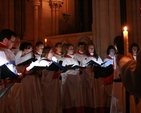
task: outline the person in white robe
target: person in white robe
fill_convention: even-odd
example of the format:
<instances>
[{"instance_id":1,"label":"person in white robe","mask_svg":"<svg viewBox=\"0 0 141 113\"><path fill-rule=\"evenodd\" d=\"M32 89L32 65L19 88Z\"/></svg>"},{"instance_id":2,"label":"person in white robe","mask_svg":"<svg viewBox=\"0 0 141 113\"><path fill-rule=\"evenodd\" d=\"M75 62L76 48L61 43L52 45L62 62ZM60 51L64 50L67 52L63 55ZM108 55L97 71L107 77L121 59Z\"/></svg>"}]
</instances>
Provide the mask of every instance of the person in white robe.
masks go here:
<instances>
[{"instance_id":1,"label":"person in white robe","mask_svg":"<svg viewBox=\"0 0 141 113\"><path fill-rule=\"evenodd\" d=\"M102 78L105 89L106 95L107 93L107 98L109 98L107 102L107 106L110 108L112 93L113 81L114 71L112 74L105 78ZM109 45L107 49L107 53L106 51L107 55L107 56L104 60L104 67L106 67L110 65L112 65L113 66L113 70L114 70L114 62L116 50L114 46L115 45Z\"/></svg>"},{"instance_id":2,"label":"person in white robe","mask_svg":"<svg viewBox=\"0 0 141 113\"><path fill-rule=\"evenodd\" d=\"M57 62L60 64L62 64L64 57L62 53L62 43L61 42L57 42L55 45L55 49L56 49L54 53L54 55L57 59Z\"/></svg>"},{"instance_id":3,"label":"person in white robe","mask_svg":"<svg viewBox=\"0 0 141 113\"><path fill-rule=\"evenodd\" d=\"M36 41L34 53L35 59L40 60L42 52L44 47L44 43L40 41L38 41L37 43Z\"/></svg>"},{"instance_id":4,"label":"person in white robe","mask_svg":"<svg viewBox=\"0 0 141 113\"><path fill-rule=\"evenodd\" d=\"M101 77L100 79L100 77L96 79L95 77L94 79L94 71L95 71L93 66L90 66L86 67L86 68L83 73L85 73L85 77L87 74L86 80L82 83L85 83L85 87L83 89L83 93L84 103L86 107L94 109L97 113L103 111L101 110L106 110L105 108L107 107L105 103L106 100L107 102L105 95L104 87L103 82ZM92 60L93 61L100 65L103 63L103 62L100 56L97 54L96 49L94 45L95 44L88 44L87 47L86 53L87 57L82 61L84 62L82 62L84 66L88 66L86 64L90 61ZM87 82L87 86L86 84ZM98 108L100 109L97 109Z\"/></svg>"},{"instance_id":5,"label":"person in white robe","mask_svg":"<svg viewBox=\"0 0 141 113\"><path fill-rule=\"evenodd\" d=\"M62 108L65 110L70 110L74 108L75 106L75 109L80 108L78 107L83 105L82 97L82 93L80 87L81 89L80 82L79 69L69 69L65 72L61 73L62 81ZM73 66L71 67L75 66L79 66L78 60L74 59L74 46L71 44L67 44L66 46L66 50L64 56L65 54L64 59L62 65L63 66L65 67L71 65Z\"/></svg>"},{"instance_id":6,"label":"person in white robe","mask_svg":"<svg viewBox=\"0 0 141 113\"><path fill-rule=\"evenodd\" d=\"M23 63L27 61L28 60L33 58L33 54L32 49L33 51L32 44L28 42L23 42L22 44L21 42L20 49L19 51L18 51L16 55L15 64L18 65Z\"/></svg>"},{"instance_id":7,"label":"person in white robe","mask_svg":"<svg viewBox=\"0 0 141 113\"><path fill-rule=\"evenodd\" d=\"M53 61L54 54L53 49L53 48L49 46L45 46L42 53L41 58L40 60L35 61L35 64L33 61L32 63L28 68L27 66L27 70L29 70L33 68L33 66L35 66L46 67L40 70L41 73L40 84L41 91L40 91L42 103L42 112L45 113L60 113L62 112L61 95L61 84L59 79L60 75L59 70L57 71L49 70L45 68L49 67L53 62L57 62L55 61L57 60Z\"/></svg>"},{"instance_id":8,"label":"person in white robe","mask_svg":"<svg viewBox=\"0 0 141 113\"><path fill-rule=\"evenodd\" d=\"M76 49L76 53L74 54L74 58L78 61L81 66L83 66L82 63L83 60L86 56L86 52L85 54L86 50L86 43L84 42L79 42L77 48Z\"/></svg>"},{"instance_id":9,"label":"person in white robe","mask_svg":"<svg viewBox=\"0 0 141 113\"><path fill-rule=\"evenodd\" d=\"M38 76L34 73L32 72L34 71L26 71L26 68L32 61L34 58L33 53L32 49L33 50L32 44L28 42L22 42L20 46L20 50L16 55L15 63L16 63L18 71L22 73L23 73L24 77L20 84L20 90L19 109L20 107L19 111L23 113L32 112L41 112L42 110L41 97L39 91L40 93L40 86L39 81L40 81Z\"/></svg>"},{"instance_id":10,"label":"person in white robe","mask_svg":"<svg viewBox=\"0 0 141 113\"><path fill-rule=\"evenodd\" d=\"M16 35L15 32L14 32L9 29L3 29L0 33L0 66L4 65L5 64L10 62L15 61L15 55L11 52L10 48L11 49L14 43ZM18 89L15 91L13 91L14 84L0 99L0 111L1 113L5 113L8 112L13 113L18 111L17 108L18 110L17 104L18 106L17 100L19 96L17 96L18 94ZM21 73L18 73L20 75L19 77L17 76L19 79L21 75ZM15 67L13 64L13 68L15 69ZM1 86L0 91L2 88Z\"/></svg>"}]
</instances>

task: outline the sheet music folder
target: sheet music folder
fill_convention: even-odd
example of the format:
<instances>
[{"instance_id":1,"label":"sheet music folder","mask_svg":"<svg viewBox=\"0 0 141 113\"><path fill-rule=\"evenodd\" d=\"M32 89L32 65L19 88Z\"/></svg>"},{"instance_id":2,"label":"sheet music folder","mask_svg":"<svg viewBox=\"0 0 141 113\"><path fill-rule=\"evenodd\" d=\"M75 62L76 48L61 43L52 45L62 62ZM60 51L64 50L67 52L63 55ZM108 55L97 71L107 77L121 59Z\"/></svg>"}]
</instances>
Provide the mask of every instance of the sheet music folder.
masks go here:
<instances>
[{"instance_id":1,"label":"sheet music folder","mask_svg":"<svg viewBox=\"0 0 141 113\"><path fill-rule=\"evenodd\" d=\"M65 72L69 70L82 69L86 68L87 67L82 67L78 65L69 65L65 66L62 72Z\"/></svg>"},{"instance_id":2,"label":"sheet music folder","mask_svg":"<svg viewBox=\"0 0 141 113\"><path fill-rule=\"evenodd\" d=\"M52 64L48 67L45 69L52 71L56 71L65 69L64 68L64 67L58 63L54 62L52 62Z\"/></svg>"},{"instance_id":3,"label":"sheet music folder","mask_svg":"<svg viewBox=\"0 0 141 113\"><path fill-rule=\"evenodd\" d=\"M59 64L60 63L53 62L52 63L49 67L45 66L35 66L31 69L34 70L35 70L35 71L39 69L44 69L52 71L55 71L62 70L62 72L66 72L68 70L72 70L80 68L84 68L86 67L76 66L78 65L75 66L71 65L65 66L65 67Z\"/></svg>"},{"instance_id":4,"label":"sheet music folder","mask_svg":"<svg viewBox=\"0 0 141 113\"><path fill-rule=\"evenodd\" d=\"M94 68L94 78L99 78L100 77L105 78L111 75L112 73L113 75L113 65L110 65L106 67L102 67L102 65L106 63L107 62L105 62L101 64L99 64L92 60L90 60L87 64L86 62L86 66L93 66Z\"/></svg>"},{"instance_id":5,"label":"sheet music folder","mask_svg":"<svg viewBox=\"0 0 141 113\"><path fill-rule=\"evenodd\" d=\"M29 64L33 61L35 61L35 59L33 58L31 58L21 63L17 64L17 66L25 65Z\"/></svg>"},{"instance_id":6,"label":"sheet music folder","mask_svg":"<svg viewBox=\"0 0 141 113\"><path fill-rule=\"evenodd\" d=\"M52 62L50 66L49 67L45 66L35 66L31 69L35 71L36 71L40 69L44 69L48 70L53 71L63 70L65 68L59 64L55 62Z\"/></svg>"},{"instance_id":7,"label":"sheet music folder","mask_svg":"<svg viewBox=\"0 0 141 113\"><path fill-rule=\"evenodd\" d=\"M106 67L96 66L94 66L94 78L99 78L100 77L105 78L111 75L112 75L114 70L113 69L113 65L110 65Z\"/></svg>"},{"instance_id":8,"label":"sheet music folder","mask_svg":"<svg viewBox=\"0 0 141 113\"><path fill-rule=\"evenodd\" d=\"M17 71L14 65L16 63L13 61L11 62L10 62L1 66L0 67L0 79L7 79L5 78L13 79L17 78L17 75L18 77Z\"/></svg>"},{"instance_id":9,"label":"sheet music folder","mask_svg":"<svg viewBox=\"0 0 141 113\"><path fill-rule=\"evenodd\" d=\"M85 64L87 65L85 66L99 66L101 65L92 60L91 60Z\"/></svg>"},{"instance_id":10,"label":"sheet music folder","mask_svg":"<svg viewBox=\"0 0 141 113\"><path fill-rule=\"evenodd\" d=\"M99 64L96 62L92 60L91 60L85 64L87 65L85 66L99 66L99 67L105 64L107 61L103 62L104 63Z\"/></svg>"}]
</instances>

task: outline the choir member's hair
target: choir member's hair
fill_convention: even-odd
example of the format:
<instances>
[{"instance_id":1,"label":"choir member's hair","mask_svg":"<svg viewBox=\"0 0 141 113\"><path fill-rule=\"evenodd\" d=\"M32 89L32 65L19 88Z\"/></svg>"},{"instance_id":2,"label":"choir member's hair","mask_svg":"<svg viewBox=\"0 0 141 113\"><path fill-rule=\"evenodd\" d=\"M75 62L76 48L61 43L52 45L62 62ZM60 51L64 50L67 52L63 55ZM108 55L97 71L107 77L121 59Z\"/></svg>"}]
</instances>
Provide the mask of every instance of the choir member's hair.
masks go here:
<instances>
[{"instance_id":1,"label":"choir member's hair","mask_svg":"<svg viewBox=\"0 0 141 113\"><path fill-rule=\"evenodd\" d=\"M49 46L45 46L42 52L41 58L42 57L46 57L47 54L48 56L48 54L52 48L52 47Z\"/></svg>"},{"instance_id":2,"label":"choir member's hair","mask_svg":"<svg viewBox=\"0 0 141 113\"><path fill-rule=\"evenodd\" d=\"M78 44L78 48L81 44L82 45L86 46L86 43L84 42L79 42Z\"/></svg>"},{"instance_id":3,"label":"choir member's hair","mask_svg":"<svg viewBox=\"0 0 141 113\"><path fill-rule=\"evenodd\" d=\"M16 33L13 31L9 29L4 29L0 32L3 36L5 36L0 38L0 42L2 42L4 38L7 38L9 41L11 39L11 35L12 36L16 37Z\"/></svg>"},{"instance_id":4,"label":"choir member's hair","mask_svg":"<svg viewBox=\"0 0 141 113\"><path fill-rule=\"evenodd\" d=\"M116 50L114 46L115 45L109 45L107 49L107 55L111 54L110 53L110 51L112 48L115 52L116 54Z\"/></svg>"},{"instance_id":5,"label":"choir member's hair","mask_svg":"<svg viewBox=\"0 0 141 113\"><path fill-rule=\"evenodd\" d=\"M19 48L22 52L23 51L26 49L30 49L32 46L32 44L28 42L25 42L21 43L21 44Z\"/></svg>"},{"instance_id":6,"label":"choir member's hair","mask_svg":"<svg viewBox=\"0 0 141 113\"><path fill-rule=\"evenodd\" d=\"M132 49L133 47L137 47L137 53L138 53L140 49L137 43L132 43L129 47L129 51L132 55Z\"/></svg>"},{"instance_id":7,"label":"choir member's hair","mask_svg":"<svg viewBox=\"0 0 141 113\"><path fill-rule=\"evenodd\" d=\"M98 55L96 51L95 46L93 43L91 43L87 45L86 54L88 56L90 56L90 54L88 50L89 46L92 46L90 45L94 46L94 55L93 55L96 59L97 61L98 59Z\"/></svg>"},{"instance_id":8,"label":"choir member's hair","mask_svg":"<svg viewBox=\"0 0 141 113\"><path fill-rule=\"evenodd\" d=\"M65 57L67 54L67 52L70 46L74 46L73 47L75 46L72 44L66 44L64 54Z\"/></svg>"},{"instance_id":9,"label":"choir member's hair","mask_svg":"<svg viewBox=\"0 0 141 113\"><path fill-rule=\"evenodd\" d=\"M117 48L117 54L124 54L124 42L123 37L119 36L116 36L114 39L114 44Z\"/></svg>"},{"instance_id":10,"label":"choir member's hair","mask_svg":"<svg viewBox=\"0 0 141 113\"><path fill-rule=\"evenodd\" d=\"M62 43L61 42L57 42L55 45L55 47L58 47L58 45L62 45Z\"/></svg>"},{"instance_id":11,"label":"choir member's hair","mask_svg":"<svg viewBox=\"0 0 141 113\"><path fill-rule=\"evenodd\" d=\"M66 48L67 44L65 42L62 46L62 55L64 56L66 52Z\"/></svg>"},{"instance_id":12,"label":"choir member's hair","mask_svg":"<svg viewBox=\"0 0 141 113\"><path fill-rule=\"evenodd\" d=\"M36 42L35 46L37 47L41 45L44 45L44 43L40 41Z\"/></svg>"},{"instance_id":13,"label":"choir member's hair","mask_svg":"<svg viewBox=\"0 0 141 113\"><path fill-rule=\"evenodd\" d=\"M78 47L82 46L80 45L84 46L84 53L86 49L86 43L84 42L79 42L77 46L76 51L78 51Z\"/></svg>"},{"instance_id":14,"label":"choir member's hair","mask_svg":"<svg viewBox=\"0 0 141 113\"><path fill-rule=\"evenodd\" d=\"M5 37L4 35L0 33L0 42L2 42Z\"/></svg>"}]
</instances>

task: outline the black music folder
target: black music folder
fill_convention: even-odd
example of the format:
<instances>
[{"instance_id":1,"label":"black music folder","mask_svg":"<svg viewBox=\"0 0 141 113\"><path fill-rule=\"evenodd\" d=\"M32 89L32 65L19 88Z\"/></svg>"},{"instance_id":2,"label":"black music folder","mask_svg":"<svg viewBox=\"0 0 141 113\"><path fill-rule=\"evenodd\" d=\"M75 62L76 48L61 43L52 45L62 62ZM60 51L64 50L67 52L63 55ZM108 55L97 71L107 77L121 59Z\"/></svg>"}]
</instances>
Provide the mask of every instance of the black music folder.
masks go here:
<instances>
[{"instance_id":1,"label":"black music folder","mask_svg":"<svg viewBox=\"0 0 141 113\"><path fill-rule=\"evenodd\" d=\"M113 69L113 65L110 65L106 67L96 66L94 66L94 78L99 78L100 77L105 78L111 75L112 75L114 70Z\"/></svg>"},{"instance_id":2,"label":"black music folder","mask_svg":"<svg viewBox=\"0 0 141 113\"><path fill-rule=\"evenodd\" d=\"M6 79L6 78L10 79L14 79L18 77L18 74L15 66L15 62L13 61L8 63L7 63L1 66L0 67L0 79Z\"/></svg>"},{"instance_id":3,"label":"black music folder","mask_svg":"<svg viewBox=\"0 0 141 113\"><path fill-rule=\"evenodd\" d=\"M63 66L56 62L52 62L50 66L46 68L47 70L54 71L63 70L65 68Z\"/></svg>"},{"instance_id":4,"label":"black music folder","mask_svg":"<svg viewBox=\"0 0 141 113\"><path fill-rule=\"evenodd\" d=\"M63 66L58 63L54 62L52 62L49 66L49 67L45 65L46 66L39 66L41 65L37 66L35 66L31 69L36 72L37 70L44 69L48 70L53 71L63 70L65 68Z\"/></svg>"},{"instance_id":5,"label":"black music folder","mask_svg":"<svg viewBox=\"0 0 141 113\"><path fill-rule=\"evenodd\" d=\"M89 66L99 66L101 65L92 60L90 60L90 61L86 63L86 67Z\"/></svg>"},{"instance_id":6,"label":"black music folder","mask_svg":"<svg viewBox=\"0 0 141 113\"><path fill-rule=\"evenodd\" d=\"M65 72L69 70L82 69L86 68L87 67L82 67L78 65L69 65L65 66L62 72Z\"/></svg>"},{"instance_id":7,"label":"black music folder","mask_svg":"<svg viewBox=\"0 0 141 113\"><path fill-rule=\"evenodd\" d=\"M17 64L17 66L25 65L29 64L33 61L35 61L35 59L33 58L31 58L21 63Z\"/></svg>"},{"instance_id":8,"label":"black music folder","mask_svg":"<svg viewBox=\"0 0 141 113\"><path fill-rule=\"evenodd\" d=\"M89 66L100 66L104 65L107 61L103 62L104 63L99 64L96 62L92 60L90 60L90 61L86 63L86 67Z\"/></svg>"}]
</instances>

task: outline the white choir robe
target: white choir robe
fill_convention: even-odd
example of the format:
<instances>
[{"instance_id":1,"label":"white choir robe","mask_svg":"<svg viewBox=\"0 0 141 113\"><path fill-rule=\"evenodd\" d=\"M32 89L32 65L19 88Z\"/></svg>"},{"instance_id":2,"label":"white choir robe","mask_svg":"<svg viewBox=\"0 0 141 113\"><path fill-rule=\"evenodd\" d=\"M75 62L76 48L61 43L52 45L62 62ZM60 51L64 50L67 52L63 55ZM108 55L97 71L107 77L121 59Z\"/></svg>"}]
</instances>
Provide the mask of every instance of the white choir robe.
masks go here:
<instances>
[{"instance_id":1,"label":"white choir robe","mask_svg":"<svg viewBox=\"0 0 141 113\"><path fill-rule=\"evenodd\" d=\"M97 110L98 107L102 109L101 110L106 108L104 107L108 107L106 103L106 101L109 101L109 98L107 98L108 96L106 95L103 83L102 78L97 78L99 79L94 78L94 72L93 67L90 66L88 67L85 69L84 68L84 72L82 72L82 75L85 76L86 76L87 80L89 80L89 84L85 89L83 88L84 95L83 95L85 100L84 102L87 107L92 107ZM100 59L100 55L98 58L99 59L97 59L92 56L87 56L83 61L83 65L84 65L91 60L92 60L101 65L103 62L101 58ZM83 73L85 74L85 75L83 75Z\"/></svg>"},{"instance_id":2,"label":"white choir robe","mask_svg":"<svg viewBox=\"0 0 141 113\"><path fill-rule=\"evenodd\" d=\"M61 60L62 62L64 58L62 54L60 53L55 52L54 55L57 59L58 64Z\"/></svg>"},{"instance_id":3,"label":"white choir robe","mask_svg":"<svg viewBox=\"0 0 141 113\"><path fill-rule=\"evenodd\" d=\"M79 73L79 70L69 70L64 73L61 73L62 81L62 108L65 109L76 107L82 106L83 104L82 96L82 92L80 83L81 81Z\"/></svg>"},{"instance_id":4,"label":"white choir robe","mask_svg":"<svg viewBox=\"0 0 141 113\"><path fill-rule=\"evenodd\" d=\"M87 68L80 70L82 71L80 76L81 80L82 92L83 104L85 107L94 108L94 93L93 95L94 87L94 73L93 68L89 66L90 67L85 67Z\"/></svg>"},{"instance_id":5,"label":"white choir robe","mask_svg":"<svg viewBox=\"0 0 141 113\"><path fill-rule=\"evenodd\" d=\"M0 66L4 65L5 64L14 60L15 60L15 56L4 44L0 42ZM12 105L10 107L10 102L9 102L11 99L10 92L11 94L11 89L7 91L8 92L4 94L4 97L3 95L1 99L0 97L0 112L2 113L6 113L8 110L9 112L9 110ZM0 85L0 89L1 91L4 87L4 85Z\"/></svg>"},{"instance_id":6,"label":"white choir robe","mask_svg":"<svg viewBox=\"0 0 141 113\"><path fill-rule=\"evenodd\" d=\"M18 72L22 73L24 74L24 78L22 79L20 84L19 103L19 109L18 109L20 113L30 113L35 112L39 113L42 112L41 94L40 91L41 93L40 81L40 77L36 75L31 71L33 70L29 71L26 71L26 69L29 64L25 64L27 65L21 65L17 66ZM17 60L16 58L16 63L17 65L27 61L27 60L31 60L29 59L33 58L32 53L30 53L22 57L20 57L21 53L21 51L19 51L16 56Z\"/></svg>"},{"instance_id":7,"label":"white choir robe","mask_svg":"<svg viewBox=\"0 0 141 113\"><path fill-rule=\"evenodd\" d=\"M73 70L69 70L63 73L61 73L62 81L62 105L63 109L73 108L74 107L78 107L83 105L82 95L81 84L80 84L81 82L79 69L75 69ZM69 56L65 57L62 64L63 66L72 65L79 65L78 61L75 59L71 57L73 56Z\"/></svg>"},{"instance_id":8,"label":"white choir robe","mask_svg":"<svg viewBox=\"0 0 141 113\"><path fill-rule=\"evenodd\" d=\"M66 55L68 56L64 57L64 59L62 63L62 66L73 65L79 65L78 61L75 59L74 59L73 55Z\"/></svg>"},{"instance_id":9,"label":"white choir robe","mask_svg":"<svg viewBox=\"0 0 141 113\"><path fill-rule=\"evenodd\" d=\"M86 57L87 56L83 53L78 52L74 54L74 60L75 58L78 62L79 60L80 66L83 66L83 62L82 64L83 61Z\"/></svg>"},{"instance_id":10,"label":"white choir robe","mask_svg":"<svg viewBox=\"0 0 141 113\"><path fill-rule=\"evenodd\" d=\"M42 97L41 95L42 99L42 105L43 103L42 112L45 113L62 113L62 109L61 96L61 81L59 79L60 73L58 72L48 70L44 69L43 68L41 79L41 87L42 93L41 91Z\"/></svg>"},{"instance_id":11,"label":"white choir robe","mask_svg":"<svg viewBox=\"0 0 141 113\"><path fill-rule=\"evenodd\" d=\"M15 61L15 55L10 51L12 50L7 49L6 46L1 43L0 44L0 66L1 66L9 62L14 61ZM3 47L4 46L6 47Z\"/></svg>"},{"instance_id":12,"label":"white choir robe","mask_svg":"<svg viewBox=\"0 0 141 113\"><path fill-rule=\"evenodd\" d=\"M18 53L19 49L12 48L11 50L15 56L17 53Z\"/></svg>"},{"instance_id":13,"label":"white choir robe","mask_svg":"<svg viewBox=\"0 0 141 113\"><path fill-rule=\"evenodd\" d=\"M22 51L21 50L17 52L19 53L16 54L15 61L16 66L17 65L27 61L28 60L32 59L33 57L33 52L31 52L23 56L22 55Z\"/></svg>"},{"instance_id":14,"label":"white choir robe","mask_svg":"<svg viewBox=\"0 0 141 113\"><path fill-rule=\"evenodd\" d=\"M57 72L44 69L42 71L42 75L40 81L40 83L41 87L40 85L41 91L39 93L41 94L42 108L42 112L45 113L60 113L62 112L61 101L61 83L59 79L59 74ZM30 70L35 66L41 67L45 67L45 68L50 66L52 63L53 62L48 60L44 57L41 58L41 59L31 63L31 64L25 69Z\"/></svg>"}]
</instances>

